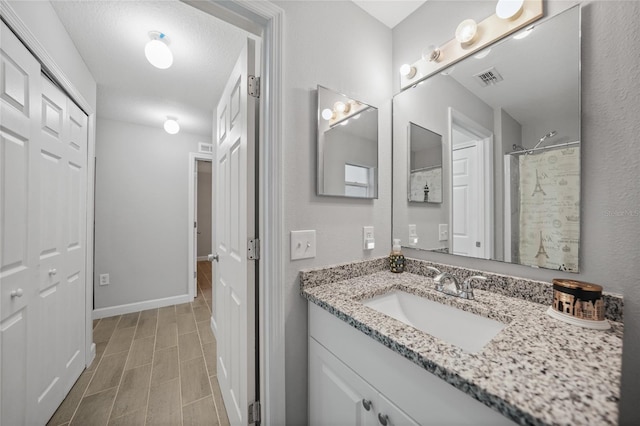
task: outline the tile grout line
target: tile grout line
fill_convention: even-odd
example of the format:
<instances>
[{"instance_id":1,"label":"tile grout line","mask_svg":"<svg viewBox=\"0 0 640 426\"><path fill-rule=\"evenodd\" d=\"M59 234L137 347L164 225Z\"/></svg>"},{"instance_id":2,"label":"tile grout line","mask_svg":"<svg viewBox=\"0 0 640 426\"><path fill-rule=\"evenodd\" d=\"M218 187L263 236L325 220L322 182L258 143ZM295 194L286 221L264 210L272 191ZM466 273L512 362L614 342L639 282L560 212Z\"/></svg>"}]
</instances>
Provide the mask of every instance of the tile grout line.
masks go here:
<instances>
[{"instance_id":1,"label":"tile grout line","mask_svg":"<svg viewBox=\"0 0 640 426\"><path fill-rule=\"evenodd\" d=\"M181 370L181 362L180 351L181 353L179 342L179 333L177 325L177 310L174 304L174 309L176 317L176 343L178 355L178 384L180 396L180 410L181 426L185 425L184 424L183 401L182 387Z\"/></svg>"},{"instance_id":2,"label":"tile grout line","mask_svg":"<svg viewBox=\"0 0 640 426\"><path fill-rule=\"evenodd\" d=\"M199 337L201 351L203 355L203 359L205 363L205 369L207 373L207 377L211 391L211 395L218 420L218 425L222 425L220 413L216 400L210 373L209 368L206 361L206 356L204 352L202 336L201 337L200 329L197 325L197 320L196 323L196 328L198 335L198 339ZM208 305L206 298L204 298L206 304ZM209 319L209 328L210 326L210 320L211 316ZM195 321L195 314L194 319Z\"/></svg>"},{"instance_id":3,"label":"tile grout line","mask_svg":"<svg viewBox=\"0 0 640 426\"><path fill-rule=\"evenodd\" d=\"M117 386L116 393L112 402L107 419L107 425L111 419L111 417L115 403L120 392L120 387L125 374L126 368L129 358L131 354L131 350L134 340L141 313L138 311L138 319L137 319L134 331L131 342L130 341L129 347L126 358L124 363L122 372ZM124 316L122 315L120 319L116 325L116 329L117 331L117 326ZM108 347L108 343L106 348L105 346L105 352Z\"/></svg>"},{"instance_id":4,"label":"tile grout line","mask_svg":"<svg viewBox=\"0 0 640 426\"><path fill-rule=\"evenodd\" d=\"M144 425L148 424L147 423L148 417L148 410L150 398L151 390L151 381L152 381L155 357L156 348L155 348L157 340L157 335L159 324L159 311L156 307L156 329L153 337L154 337L153 347L151 361L151 371L149 379L148 391L147 400L144 410Z\"/></svg>"},{"instance_id":5,"label":"tile grout line","mask_svg":"<svg viewBox=\"0 0 640 426\"><path fill-rule=\"evenodd\" d=\"M81 397L78 403L75 408L73 413L67 424L71 425L83 400L86 396L88 390L94 378L95 374L102 363L104 359L106 350L106 345L105 349L97 363L95 368L91 374L91 378L83 392ZM115 332L116 328L115 327L113 331L107 342L107 346L112 337ZM102 322L101 318L96 326L96 327ZM120 320L119 318L118 324ZM94 328L93 330L95 330L95 326ZM116 325L117 328L117 322ZM86 366L85 369L86 372Z\"/></svg>"}]
</instances>

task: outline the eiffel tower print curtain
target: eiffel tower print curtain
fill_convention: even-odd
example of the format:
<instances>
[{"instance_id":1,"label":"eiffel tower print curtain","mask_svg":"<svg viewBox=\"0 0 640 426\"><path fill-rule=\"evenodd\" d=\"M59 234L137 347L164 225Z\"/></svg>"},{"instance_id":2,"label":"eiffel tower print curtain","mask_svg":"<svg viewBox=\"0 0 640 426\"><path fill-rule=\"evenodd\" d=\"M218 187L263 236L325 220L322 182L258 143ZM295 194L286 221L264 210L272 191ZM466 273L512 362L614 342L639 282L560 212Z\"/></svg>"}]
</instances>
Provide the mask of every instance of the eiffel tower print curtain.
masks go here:
<instances>
[{"instance_id":1,"label":"eiffel tower print curtain","mask_svg":"<svg viewBox=\"0 0 640 426\"><path fill-rule=\"evenodd\" d=\"M567 147L519 156L519 179L520 183L519 204L520 209L519 222L519 259L521 264L546 268L579 272L578 256L580 237L580 147Z\"/></svg>"}]
</instances>

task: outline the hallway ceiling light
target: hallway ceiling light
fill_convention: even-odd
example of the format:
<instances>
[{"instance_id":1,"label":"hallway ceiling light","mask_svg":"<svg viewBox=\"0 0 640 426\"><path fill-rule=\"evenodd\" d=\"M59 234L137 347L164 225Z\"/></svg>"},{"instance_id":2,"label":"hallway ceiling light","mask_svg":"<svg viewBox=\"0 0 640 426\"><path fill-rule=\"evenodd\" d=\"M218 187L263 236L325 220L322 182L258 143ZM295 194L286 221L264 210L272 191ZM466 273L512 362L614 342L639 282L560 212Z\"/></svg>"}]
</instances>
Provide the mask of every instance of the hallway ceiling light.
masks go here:
<instances>
[{"instance_id":1,"label":"hallway ceiling light","mask_svg":"<svg viewBox=\"0 0 640 426\"><path fill-rule=\"evenodd\" d=\"M167 69L173 64L173 56L171 51L168 46L169 41L165 34L158 31L149 32L150 41L145 46L145 56L150 63L157 68L162 69Z\"/></svg>"},{"instance_id":2,"label":"hallway ceiling light","mask_svg":"<svg viewBox=\"0 0 640 426\"><path fill-rule=\"evenodd\" d=\"M171 117L167 117L166 121L164 123L164 130L168 133L173 135L178 133L180 129L180 127L176 119Z\"/></svg>"}]
</instances>

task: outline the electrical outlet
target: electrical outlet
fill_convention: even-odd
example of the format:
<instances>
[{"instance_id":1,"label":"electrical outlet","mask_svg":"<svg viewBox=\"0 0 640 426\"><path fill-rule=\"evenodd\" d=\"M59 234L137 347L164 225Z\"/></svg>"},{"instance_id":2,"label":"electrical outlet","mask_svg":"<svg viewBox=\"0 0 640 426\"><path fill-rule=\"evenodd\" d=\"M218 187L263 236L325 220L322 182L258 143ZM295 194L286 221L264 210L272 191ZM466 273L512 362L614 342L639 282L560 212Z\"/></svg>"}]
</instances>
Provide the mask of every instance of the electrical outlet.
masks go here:
<instances>
[{"instance_id":1,"label":"electrical outlet","mask_svg":"<svg viewBox=\"0 0 640 426\"><path fill-rule=\"evenodd\" d=\"M375 248L374 227L372 226L364 226L363 229L363 249L366 250L371 250Z\"/></svg>"},{"instance_id":2,"label":"electrical outlet","mask_svg":"<svg viewBox=\"0 0 640 426\"><path fill-rule=\"evenodd\" d=\"M101 286L109 285L110 283L110 278L109 274L100 274L99 279L100 280L99 283Z\"/></svg>"},{"instance_id":3,"label":"electrical outlet","mask_svg":"<svg viewBox=\"0 0 640 426\"><path fill-rule=\"evenodd\" d=\"M438 230L439 236L439 241L445 241L449 239L448 224L439 224Z\"/></svg>"},{"instance_id":4,"label":"electrical outlet","mask_svg":"<svg viewBox=\"0 0 640 426\"><path fill-rule=\"evenodd\" d=\"M295 260L309 258L314 258L316 255L316 230L305 230L303 231L291 231L291 260Z\"/></svg>"},{"instance_id":5,"label":"electrical outlet","mask_svg":"<svg viewBox=\"0 0 640 426\"><path fill-rule=\"evenodd\" d=\"M416 246L418 242L418 239L417 228L416 224L410 224L408 225L409 231L409 245L412 246Z\"/></svg>"}]
</instances>

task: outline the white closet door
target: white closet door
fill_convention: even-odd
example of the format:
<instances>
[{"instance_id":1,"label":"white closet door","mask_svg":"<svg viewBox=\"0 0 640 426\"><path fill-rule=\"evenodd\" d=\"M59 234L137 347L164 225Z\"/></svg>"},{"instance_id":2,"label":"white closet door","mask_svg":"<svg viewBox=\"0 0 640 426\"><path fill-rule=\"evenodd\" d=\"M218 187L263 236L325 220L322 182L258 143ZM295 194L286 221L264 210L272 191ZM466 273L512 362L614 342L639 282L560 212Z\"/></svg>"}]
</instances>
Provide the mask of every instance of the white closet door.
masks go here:
<instances>
[{"instance_id":1,"label":"white closet door","mask_svg":"<svg viewBox=\"0 0 640 426\"><path fill-rule=\"evenodd\" d=\"M27 424L27 379L32 373L29 368L28 327L34 320L34 300L37 296L38 266L38 191L39 183L37 169L38 162L41 82L40 65L3 22L1 26L0 47L0 183L2 194L0 202L0 336L0 385L1 413L0 424L5 425L18 425Z\"/></svg>"},{"instance_id":2,"label":"white closet door","mask_svg":"<svg viewBox=\"0 0 640 426\"><path fill-rule=\"evenodd\" d=\"M0 118L2 198L0 211L2 250L0 256L1 297L0 330L2 424L44 424L54 412L84 368L85 313L86 211L87 117L62 91L40 73L40 65L8 28L2 23L0 94L2 113Z\"/></svg>"}]
</instances>

